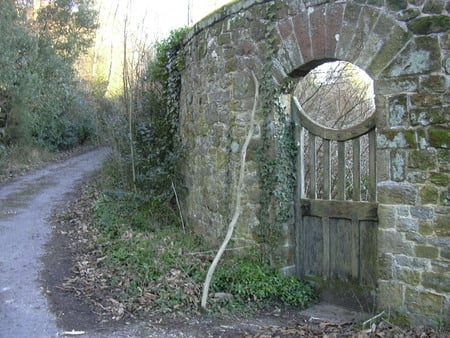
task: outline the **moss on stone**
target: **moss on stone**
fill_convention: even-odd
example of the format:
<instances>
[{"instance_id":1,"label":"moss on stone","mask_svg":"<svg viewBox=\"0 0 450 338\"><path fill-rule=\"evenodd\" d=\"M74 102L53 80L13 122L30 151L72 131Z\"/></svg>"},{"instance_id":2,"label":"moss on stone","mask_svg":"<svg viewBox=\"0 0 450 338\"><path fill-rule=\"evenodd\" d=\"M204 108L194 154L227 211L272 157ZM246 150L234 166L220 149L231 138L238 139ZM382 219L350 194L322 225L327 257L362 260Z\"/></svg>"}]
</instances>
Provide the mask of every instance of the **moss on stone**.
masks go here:
<instances>
[{"instance_id":1,"label":"moss on stone","mask_svg":"<svg viewBox=\"0 0 450 338\"><path fill-rule=\"evenodd\" d=\"M425 4L422 10L424 12L422 13L433 14L441 14L444 8L444 4L442 1L436 0L428 0Z\"/></svg>"},{"instance_id":2,"label":"moss on stone","mask_svg":"<svg viewBox=\"0 0 450 338\"><path fill-rule=\"evenodd\" d=\"M434 185L428 184L421 188L420 193L420 199L422 204L437 204L439 199L439 191Z\"/></svg>"},{"instance_id":3,"label":"moss on stone","mask_svg":"<svg viewBox=\"0 0 450 338\"><path fill-rule=\"evenodd\" d=\"M446 173L432 172L429 178L431 182L439 186L447 187L450 183L450 174Z\"/></svg>"},{"instance_id":4,"label":"moss on stone","mask_svg":"<svg viewBox=\"0 0 450 338\"><path fill-rule=\"evenodd\" d=\"M450 220L450 215L438 215L434 223L434 230L437 235L442 237L446 237L450 236L450 226L449 228Z\"/></svg>"},{"instance_id":5,"label":"moss on stone","mask_svg":"<svg viewBox=\"0 0 450 338\"><path fill-rule=\"evenodd\" d=\"M450 147L450 129L441 127L433 127L428 130L429 138L429 145L438 148L442 148L449 149Z\"/></svg>"},{"instance_id":6,"label":"moss on stone","mask_svg":"<svg viewBox=\"0 0 450 338\"><path fill-rule=\"evenodd\" d=\"M425 272L423 275L423 283L422 281L423 286L431 288L439 292L450 292L450 274L439 274L432 272ZM427 305L435 310L440 310L439 306L442 306L443 300L440 298L443 296L433 295L429 295L429 300ZM431 303L432 299L434 304Z\"/></svg>"},{"instance_id":7,"label":"moss on stone","mask_svg":"<svg viewBox=\"0 0 450 338\"><path fill-rule=\"evenodd\" d=\"M416 245L415 250L416 257L422 258L437 259L439 254L439 250L437 247L426 245Z\"/></svg>"},{"instance_id":8,"label":"moss on stone","mask_svg":"<svg viewBox=\"0 0 450 338\"><path fill-rule=\"evenodd\" d=\"M399 11L407 8L408 4L406 0L387 0L387 4L388 8L392 11Z\"/></svg>"},{"instance_id":9,"label":"moss on stone","mask_svg":"<svg viewBox=\"0 0 450 338\"><path fill-rule=\"evenodd\" d=\"M420 14L420 10L416 8L407 8L397 15L397 18L402 21L408 21L413 19L419 16Z\"/></svg>"},{"instance_id":10,"label":"moss on stone","mask_svg":"<svg viewBox=\"0 0 450 338\"><path fill-rule=\"evenodd\" d=\"M444 297L435 293L427 291L419 291L411 288L407 288L405 292L405 302L407 305L408 310L414 313L421 314L433 315L440 314L444 303ZM439 284L432 281L435 276L431 276L430 273L424 273L422 276L423 279L429 281L426 285L434 285ZM425 276L425 274L429 274ZM450 286L450 282L448 285Z\"/></svg>"},{"instance_id":11,"label":"moss on stone","mask_svg":"<svg viewBox=\"0 0 450 338\"><path fill-rule=\"evenodd\" d=\"M410 285L416 286L420 284L421 280L421 274L419 271L406 268L399 268L397 271L397 278L401 281L406 283Z\"/></svg>"},{"instance_id":12,"label":"moss on stone","mask_svg":"<svg viewBox=\"0 0 450 338\"><path fill-rule=\"evenodd\" d=\"M431 222L424 221L419 223L419 233L422 235L427 236L432 235L434 231L432 226Z\"/></svg>"},{"instance_id":13,"label":"moss on stone","mask_svg":"<svg viewBox=\"0 0 450 338\"><path fill-rule=\"evenodd\" d=\"M447 89L447 84L445 76L441 75L431 75L423 78L421 82L421 86L420 86L422 91L430 93L441 93L446 91Z\"/></svg>"},{"instance_id":14,"label":"moss on stone","mask_svg":"<svg viewBox=\"0 0 450 338\"><path fill-rule=\"evenodd\" d=\"M435 33L446 32L450 31L450 16L444 15L435 15L433 16L429 16L416 18L412 20L408 23L409 30L416 34L425 35Z\"/></svg>"}]
</instances>

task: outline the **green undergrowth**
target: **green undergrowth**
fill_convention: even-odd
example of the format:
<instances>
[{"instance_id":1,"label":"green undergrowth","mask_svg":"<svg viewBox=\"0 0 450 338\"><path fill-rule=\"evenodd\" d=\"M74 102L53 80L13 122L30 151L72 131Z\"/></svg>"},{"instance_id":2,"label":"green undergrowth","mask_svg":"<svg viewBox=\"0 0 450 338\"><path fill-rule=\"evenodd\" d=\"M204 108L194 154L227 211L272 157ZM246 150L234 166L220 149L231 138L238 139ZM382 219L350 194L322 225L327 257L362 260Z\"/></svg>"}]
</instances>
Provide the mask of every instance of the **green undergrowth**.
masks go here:
<instances>
[{"instance_id":1,"label":"green undergrowth","mask_svg":"<svg viewBox=\"0 0 450 338\"><path fill-rule=\"evenodd\" d=\"M215 250L211 250L202 239L181 226L176 207L168 203L157 202L120 191L104 191L94 206L94 219L97 231L97 239L103 257L102 262L109 268L110 282L117 300L125 306L128 312L134 313L141 311L183 313L199 313L201 292L206 273L215 255ZM211 287L212 294L208 306L210 313L242 314L274 303L281 305L285 304L303 308L313 297L313 292L310 286L293 277L283 277L277 270L272 268L261 259L261 254L255 249L245 253L234 254L231 250L225 254L216 271Z\"/></svg>"}]
</instances>

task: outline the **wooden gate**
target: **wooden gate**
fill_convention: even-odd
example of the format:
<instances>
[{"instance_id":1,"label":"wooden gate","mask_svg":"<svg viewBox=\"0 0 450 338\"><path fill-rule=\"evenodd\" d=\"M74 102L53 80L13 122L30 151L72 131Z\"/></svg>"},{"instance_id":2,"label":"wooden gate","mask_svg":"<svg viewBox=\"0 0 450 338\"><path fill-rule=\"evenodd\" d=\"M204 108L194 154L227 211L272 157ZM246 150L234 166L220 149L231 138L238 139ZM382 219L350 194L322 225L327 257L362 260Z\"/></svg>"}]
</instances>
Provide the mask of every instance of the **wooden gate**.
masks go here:
<instances>
[{"instance_id":1,"label":"wooden gate","mask_svg":"<svg viewBox=\"0 0 450 338\"><path fill-rule=\"evenodd\" d=\"M311 277L347 281L356 281L358 285L374 287L376 282L377 228L376 179L375 166L376 147L375 130L375 119L373 115L363 122L355 126L341 130L324 127L313 121L306 115L296 97L292 97L291 106L295 127L296 141L299 149L297 157L297 180L295 210L296 222L297 260L297 272L300 278ZM362 153L362 139L365 149ZM364 166L360 165L365 157Z\"/></svg>"}]
</instances>

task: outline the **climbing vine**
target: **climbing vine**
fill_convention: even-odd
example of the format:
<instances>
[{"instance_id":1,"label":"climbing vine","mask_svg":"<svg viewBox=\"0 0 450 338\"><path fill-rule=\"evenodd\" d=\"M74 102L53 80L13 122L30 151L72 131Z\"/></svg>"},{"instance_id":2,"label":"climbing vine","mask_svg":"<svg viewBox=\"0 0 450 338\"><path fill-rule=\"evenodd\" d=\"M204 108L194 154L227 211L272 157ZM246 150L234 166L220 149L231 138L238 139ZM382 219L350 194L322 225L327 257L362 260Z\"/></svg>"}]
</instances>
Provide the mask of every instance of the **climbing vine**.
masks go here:
<instances>
[{"instance_id":1,"label":"climbing vine","mask_svg":"<svg viewBox=\"0 0 450 338\"><path fill-rule=\"evenodd\" d=\"M287 113L285 104L282 100L282 94L287 92L291 85L280 86L276 84L273 75L273 57L276 53L280 43L275 32L275 20L279 5L272 1L268 9L265 38L267 42L266 62L263 69L263 77L261 85L261 90L263 103L262 107L263 117L262 142L258 152L260 167L260 174L261 194L260 201L261 207L260 216L261 224L256 234L263 250L263 255L272 261L277 259L276 250L287 224L293 216L293 208L292 204L295 184L295 159L295 147L293 133L293 125Z\"/></svg>"}]
</instances>

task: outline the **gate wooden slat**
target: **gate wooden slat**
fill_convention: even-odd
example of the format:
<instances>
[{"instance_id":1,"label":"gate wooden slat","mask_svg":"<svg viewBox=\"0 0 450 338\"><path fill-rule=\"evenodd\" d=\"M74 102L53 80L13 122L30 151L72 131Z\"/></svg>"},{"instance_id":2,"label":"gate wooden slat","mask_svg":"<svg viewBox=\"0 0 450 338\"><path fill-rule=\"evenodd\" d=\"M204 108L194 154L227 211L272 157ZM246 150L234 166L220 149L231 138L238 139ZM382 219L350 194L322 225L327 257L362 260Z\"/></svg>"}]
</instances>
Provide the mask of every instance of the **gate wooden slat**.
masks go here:
<instances>
[{"instance_id":1,"label":"gate wooden slat","mask_svg":"<svg viewBox=\"0 0 450 338\"><path fill-rule=\"evenodd\" d=\"M338 171L337 178L338 176L337 189L337 199L340 200L345 200L345 143L339 140L338 145Z\"/></svg>"},{"instance_id":2,"label":"gate wooden slat","mask_svg":"<svg viewBox=\"0 0 450 338\"><path fill-rule=\"evenodd\" d=\"M317 170L316 147L316 136L310 133L309 136L309 158L310 170L309 175L310 177L308 189L308 197L313 199L317 198Z\"/></svg>"},{"instance_id":3,"label":"gate wooden slat","mask_svg":"<svg viewBox=\"0 0 450 338\"><path fill-rule=\"evenodd\" d=\"M323 149L324 147L323 160L324 166L323 170L324 174L323 180L323 199L327 200L331 199L331 168L330 141L328 140L323 140Z\"/></svg>"},{"instance_id":4,"label":"gate wooden slat","mask_svg":"<svg viewBox=\"0 0 450 338\"><path fill-rule=\"evenodd\" d=\"M376 156L376 136L375 129L373 129L368 133L369 145L369 201L371 202L375 202L376 200L376 162L375 164Z\"/></svg>"},{"instance_id":5,"label":"gate wooden slat","mask_svg":"<svg viewBox=\"0 0 450 338\"><path fill-rule=\"evenodd\" d=\"M352 199L355 201L360 201L361 199L361 178L360 155L360 139L358 138L352 140L353 150L353 194Z\"/></svg>"}]
</instances>

